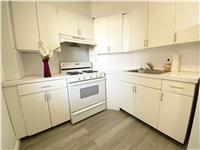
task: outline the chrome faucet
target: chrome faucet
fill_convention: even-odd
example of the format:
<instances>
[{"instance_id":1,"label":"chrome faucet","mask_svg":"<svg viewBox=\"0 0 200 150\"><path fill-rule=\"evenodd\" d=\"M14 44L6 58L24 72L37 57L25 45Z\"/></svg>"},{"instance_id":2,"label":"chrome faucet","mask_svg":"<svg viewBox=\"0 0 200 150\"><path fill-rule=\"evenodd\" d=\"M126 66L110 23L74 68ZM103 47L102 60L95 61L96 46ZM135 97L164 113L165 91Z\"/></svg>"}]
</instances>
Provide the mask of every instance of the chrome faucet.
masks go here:
<instances>
[{"instance_id":1,"label":"chrome faucet","mask_svg":"<svg viewBox=\"0 0 200 150\"><path fill-rule=\"evenodd\" d=\"M150 63L146 63L151 70L154 70L154 66Z\"/></svg>"}]
</instances>

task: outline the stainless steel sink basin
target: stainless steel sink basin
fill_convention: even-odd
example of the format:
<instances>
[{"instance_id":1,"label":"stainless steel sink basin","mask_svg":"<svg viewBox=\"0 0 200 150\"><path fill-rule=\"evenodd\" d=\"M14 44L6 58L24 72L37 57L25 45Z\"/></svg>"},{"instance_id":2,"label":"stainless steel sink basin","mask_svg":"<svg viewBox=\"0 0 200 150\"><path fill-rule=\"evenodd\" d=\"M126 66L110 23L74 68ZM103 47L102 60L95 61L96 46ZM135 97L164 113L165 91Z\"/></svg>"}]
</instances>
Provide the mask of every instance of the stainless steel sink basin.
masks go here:
<instances>
[{"instance_id":1,"label":"stainless steel sink basin","mask_svg":"<svg viewBox=\"0 0 200 150\"><path fill-rule=\"evenodd\" d=\"M158 70L156 69L150 70L152 69L137 69L133 70L128 70L128 72L140 73L153 74L161 74L166 73L162 70Z\"/></svg>"}]
</instances>

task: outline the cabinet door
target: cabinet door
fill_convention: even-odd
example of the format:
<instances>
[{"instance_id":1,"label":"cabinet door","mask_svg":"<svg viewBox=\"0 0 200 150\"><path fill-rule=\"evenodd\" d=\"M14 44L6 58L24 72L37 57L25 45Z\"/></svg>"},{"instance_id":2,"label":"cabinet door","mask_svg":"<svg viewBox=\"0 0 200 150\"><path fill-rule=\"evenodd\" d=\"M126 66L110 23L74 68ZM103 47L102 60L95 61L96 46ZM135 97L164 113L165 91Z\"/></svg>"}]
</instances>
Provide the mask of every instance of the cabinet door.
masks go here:
<instances>
[{"instance_id":1,"label":"cabinet door","mask_svg":"<svg viewBox=\"0 0 200 150\"><path fill-rule=\"evenodd\" d=\"M184 143L186 133L188 125L190 115L192 104L192 99L194 98L187 96L185 96L173 93L163 92L163 96L162 100L160 104L160 109L158 125L158 129L162 132L173 138L182 143Z\"/></svg>"},{"instance_id":2,"label":"cabinet door","mask_svg":"<svg viewBox=\"0 0 200 150\"><path fill-rule=\"evenodd\" d=\"M139 5L138 6L132 13L131 11L130 18L131 16L130 24L131 28L130 29L130 41L131 41L130 45L130 49L132 50L136 50L145 48L145 41L147 38L147 21L148 7L148 3L146 2L144 2Z\"/></svg>"},{"instance_id":3,"label":"cabinet door","mask_svg":"<svg viewBox=\"0 0 200 150\"><path fill-rule=\"evenodd\" d=\"M130 14L126 14L124 15L123 16L123 40L122 38L123 42L122 46L123 44L123 51L126 52L130 51L130 41L131 43L130 38Z\"/></svg>"},{"instance_id":4,"label":"cabinet door","mask_svg":"<svg viewBox=\"0 0 200 150\"><path fill-rule=\"evenodd\" d=\"M122 52L122 15L115 15L113 16L109 16L108 19L108 30L109 36L108 34L109 38L109 51L114 52Z\"/></svg>"},{"instance_id":5,"label":"cabinet door","mask_svg":"<svg viewBox=\"0 0 200 150\"><path fill-rule=\"evenodd\" d=\"M60 47L59 38L58 26L57 17L57 12L56 7L40 2L37 3L38 18L39 30L40 34L40 38L44 45L49 47L50 48L54 50L59 47Z\"/></svg>"},{"instance_id":6,"label":"cabinet door","mask_svg":"<svg viewBox=\"0 0 200 150\"><path fill-rule=\"evenodd\" d=\"M77 14L74 13L60 8L57 9L58 14L58 18L59 32L60 34L64 34L68 35L77 36L78 34L78 19Z\"/></svg>"},{"instance_id":7,"label":"cabinet door","mask_svg":"<svg viewBox=\"0 0 200 150\"><path fill-rule=\"evenodd\" d=\"M21 96L20 99L21 104L23 113L26 126L27 127L28 135L32 135L39 132L49 128L51 127L48 105L45 92L40 93L23 96Z\"/></svg>"},{"instance_id":8,"label":"cabinet door","mask_svg":"<svg viewBox=\"0 0 200 150\"><path fill-rule=\"evenodd\" d=\"M134 115L135 100L134 85L130 83L121 81L119 86L120 88L120 108L133 115Z\"/></svg>"},{"instance_id":9,"label":"cabinet door","mask_svg":"<svg viewBox=\"0 0 200 150\"><path fill-rule=\"evenodd\" d=\"M199 2L182 2L177 0L176 5L176 22L175 27L176 39L176 43L182 43L187 42L196 41L200 40L199 32L200 28L199 11L199 6L200 6Z\"/></svg>"},{"instance_id":10,"label":"cabinet door","mask_svg":"<svg viewBox=\"0 0 200 150\"><path fill-rule=\"evenodd\" d=\"M15 40L16 44L16 49L20 50L27 51L39 50L38 43L39 39L39 35L37 22L36 7L35 2L21 2L13 1L11 2L13 22Z\"/></svg>"},{"instance_id":11,"label":"cabinet door","mask_svg":"<svg viewBox=\"0 0 200 150\"><path fill-rule=\"evenodd\" d=\"M78 36L89 39L93 39L93 19L89 17L81 15L79 15L78 18Z\"/></svg>"},{"instance_id":12,"label":"cabinet door","mask_svg":"<svg viewBox=\"0 0 200 150\"><path fill-rule=\"evenodd\" d=\"M135 111L135 116L143 121L148 124L155 128L157 128L158 117L159 111L159 107L160 99L161 95L160 90L158 90L141 86L137 86L136 89L136 94Z\"/></svg>"},{"instance_id":13,"label":"cabinet door","mask_svg":"<svg viewBox=\"0 0 200 150\"><path fill-rule=\"evenodd\" d=\"M52 125L53 126L57 125L66 121L70 120L69 101L68 103L68 92L67 88L61 88L63 89L58 89L50 91L47 91L47 97L49 104L50 113Z\"/></svg>"},{"instance_id":14,"label":"cabinet door","mask_svg":"<svg viewBox=\"0 0 200 150\"><path fill-rule=\"evenodd\" d=\"M98 53L103 53L108 52L108 21L107 17L102 17L104 18L95 18L94 23L94 31L95 45L96 43L95 49L97 52Z\"/></svg>"},{"instance_id":15,"label":"cabinet door","mask_svg":"<svg viewBox=\"0 0 200 150\"><path fill-rule=\"evenodd\" d=\"M175 14L175 2L171 1L173 2L150 2L149 5L149 12L148 19L149 17L148 26L148 47L154 47L158 46L169 45L173 43L174 35Z\"/></svg>"}]
</instances>

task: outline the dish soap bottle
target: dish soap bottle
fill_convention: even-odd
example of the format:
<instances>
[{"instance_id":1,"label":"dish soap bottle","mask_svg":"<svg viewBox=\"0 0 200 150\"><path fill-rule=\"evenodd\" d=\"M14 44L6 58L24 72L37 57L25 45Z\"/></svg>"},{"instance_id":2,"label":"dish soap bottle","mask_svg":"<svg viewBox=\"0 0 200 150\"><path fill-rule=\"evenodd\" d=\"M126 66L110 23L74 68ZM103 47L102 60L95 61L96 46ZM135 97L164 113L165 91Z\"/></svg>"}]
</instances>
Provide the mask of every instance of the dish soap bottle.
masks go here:
<instances>
[{"instance_id":1,"label":"dish soap bottle","mask_svg":"<svg viewBox=\"0 0 200 150\"><path fill-rule=\"evenodd\" d=\"M164 72L170 72L171 68L171 63L169 58L168 58L164 66Z\"/></svg>"}]
</instances>

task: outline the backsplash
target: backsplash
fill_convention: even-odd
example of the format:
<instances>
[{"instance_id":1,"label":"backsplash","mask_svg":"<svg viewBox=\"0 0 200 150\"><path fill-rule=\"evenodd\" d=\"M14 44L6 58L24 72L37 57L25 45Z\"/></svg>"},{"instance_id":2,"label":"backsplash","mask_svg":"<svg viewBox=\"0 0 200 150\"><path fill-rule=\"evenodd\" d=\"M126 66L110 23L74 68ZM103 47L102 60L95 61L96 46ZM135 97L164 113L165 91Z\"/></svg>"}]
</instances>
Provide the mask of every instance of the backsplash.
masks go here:
<instances>
[{"instance_id":1,"label":"backsplash","mask_svg":"<svg viewBox=\"0 0 200 150\"><path fill-rule=\"evenodd\" d=\"M147 62L151 62L154 66L155 68L159 69L163 69L163 65L169 57L171 61L173 55L176 54L181 54L180 71L185 71L198 72L200 67L199 65L199 61L200 53L199 51L200 43L188 43L186 44L174 45L156 48L152 48L133 52L125 53L109 54L95 55L93 50L91 50L90 55L90 59L93 63L94 67L94 69L124 69L124 70L128 69L132 69L136 68L145 67Z\"/></svg>"},{"instance_id":2,"label":"backsplash","mask_svg":"<svg viewBox=\"0 0 200 150\"><path fill-rule=\"evenodd\" d=\"M54 53L54 54L50 60L50 64L49 62L51 73L59 73L59 63L62 62L81 61L89 61L88 47L83 45L80 45L80 47L73 47L69 46L69 43L61 43L61 52ZM32 75L38 75L43 74L43 65L42 60L40 54L32 53L23 53L22 55L24 67L25 76Z\"/></svg>"}]
</instances>

